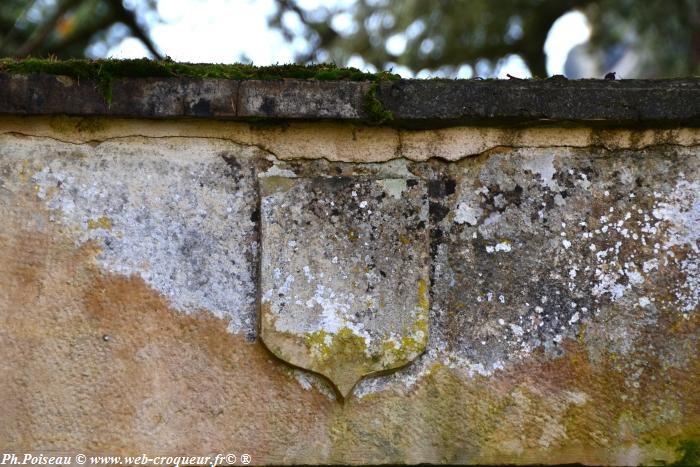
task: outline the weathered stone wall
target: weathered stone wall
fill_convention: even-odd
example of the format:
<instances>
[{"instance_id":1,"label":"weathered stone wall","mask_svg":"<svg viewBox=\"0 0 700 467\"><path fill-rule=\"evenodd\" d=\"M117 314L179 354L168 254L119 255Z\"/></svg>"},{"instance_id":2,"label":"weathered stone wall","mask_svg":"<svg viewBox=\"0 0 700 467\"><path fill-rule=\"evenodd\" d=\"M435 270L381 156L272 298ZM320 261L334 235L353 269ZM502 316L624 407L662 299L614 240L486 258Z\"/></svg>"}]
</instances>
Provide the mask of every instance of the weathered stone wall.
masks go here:
<instances>
[{"instance_id":1,"label":"weathered stone wall","mask_svg":"<svg viewBox=\"0 0 700 467\"><path fill-rule=\"evenodd\" d=\"M5 115L0 122L0 451L167 455L247 452L255 464L532 463L634 464L697 462L700 434L700 132L692 126L598 128L579 124L525 127L452 126L439 129L370 127L350 122L290 122L280 125L214 121L146 120Z\"/></svg>"}]
</instances>

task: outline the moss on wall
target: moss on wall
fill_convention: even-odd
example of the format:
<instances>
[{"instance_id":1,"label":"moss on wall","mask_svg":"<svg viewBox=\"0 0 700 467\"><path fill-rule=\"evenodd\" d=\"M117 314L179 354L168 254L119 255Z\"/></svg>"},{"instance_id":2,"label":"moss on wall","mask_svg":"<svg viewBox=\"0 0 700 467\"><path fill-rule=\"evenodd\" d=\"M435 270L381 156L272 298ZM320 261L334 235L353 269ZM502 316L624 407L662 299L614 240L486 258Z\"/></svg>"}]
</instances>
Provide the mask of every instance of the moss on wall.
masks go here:
<instances>
[{"instance_id":1,"label":"moss on wall","mask_svg":"<svg viewBox=\"0 0 700 467\"><path fill-rule=\"evenodd\" d=\"M381 101L376 94L379 86L376 80L371 86L369 90L364 96L363 109L367 117L368 122L372 124L379 125L393 120L394 116L392 112L386 109Z\"/></svg>"},{"instance_id":2,"label":"moss on wall","mask_svg":"<svg viewBox=\"0 0 700 467\"><path fill-rule=\"evenodd\" d=\"M244 80L255 79L259 80L298 79L367 81L396 80L399 76L389 72L367 73L354 68L342 68L332 64L323 64L301 65L291 64L264 66L260 67L248 64L199 64L175 62L169 59L162 60L134 59L119 60L115 59L95 60L80 59L62 60L29 58L21 60L8 58L0 60L0 72L23 74L46 74L67 76L77 79L87 79L97 81L107 101L111 103L111 85L114 78L157 77L190 77Z\"/></svg>"},{"instance_id":3,"label":"moss on wall","mask_svg":"<svg viewBox=\"0 0 700 467\"><path fill-rule=\"evenodd\" d=\"M59 60L33 58L18 60L5 58L0 60L0 71L24 74L39 73L70 76L76 78L97 79L124 77L158 77L181 76L228 79L252 79L269 80L289 78L301 79L366 81L393 80L400 79L398 75L387 72L367 73L354 68L342 68L332 64L323 64L301 65L291 64L264 66L257 66L246 64L229 64L183 63L170 60L130 59L121 60L117 59L91 60L81 59Z\"/></svg>"}]
</instances>

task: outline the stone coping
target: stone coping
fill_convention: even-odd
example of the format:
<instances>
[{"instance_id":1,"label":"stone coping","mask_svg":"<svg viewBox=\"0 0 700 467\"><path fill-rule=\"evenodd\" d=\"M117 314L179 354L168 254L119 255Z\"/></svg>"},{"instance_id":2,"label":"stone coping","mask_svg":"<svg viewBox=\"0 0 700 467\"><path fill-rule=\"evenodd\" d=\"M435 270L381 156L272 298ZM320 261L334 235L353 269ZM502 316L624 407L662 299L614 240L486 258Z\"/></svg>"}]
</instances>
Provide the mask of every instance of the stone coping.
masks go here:
<instances>
[{"instance_id":1,"label":"stone coping","mask_svg":"<svg viewBox=\"0 0 700 467\"><path fill-rule=\"evenodd\" d=\"M419 129L469 125L498 126L520 124L564 123L605 126L700 126L700 78L660 80L570 80L560 77L538 80L452 80L330 81L290 79L268 80L234 80L188 77L118 78L111 83L111 103L107 102L97 82L56 75L0 73L0 115L44 115L101 116L148 118L208 118L271 123L295 120L325 120L377 124ZM377 112L393 118L377 118Z\"/></svg>"}]
</instances>

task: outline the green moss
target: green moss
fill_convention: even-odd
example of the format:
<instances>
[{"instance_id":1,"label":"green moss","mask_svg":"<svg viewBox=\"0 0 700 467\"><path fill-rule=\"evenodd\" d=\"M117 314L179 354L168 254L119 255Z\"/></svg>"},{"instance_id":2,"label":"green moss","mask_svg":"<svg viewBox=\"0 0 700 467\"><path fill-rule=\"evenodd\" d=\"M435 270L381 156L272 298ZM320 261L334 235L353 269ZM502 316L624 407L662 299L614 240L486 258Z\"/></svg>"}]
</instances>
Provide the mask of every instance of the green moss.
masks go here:
<instances>
[{"instance_id":1,"label":"green moss","mask_svg":"<svg viewBox=\"0 0 700 467\"><path fill-rule=\"evenodd\" d=\"M250 79L273 80L289 78L298 79L333 80L367 81L396 80L399 76L388 72L366 73L354 68L341 68L331 64L298 65L290 64L259 67L245 64L203 64L181 63L170 60L158 60L140 59L118 60L113 59L97 60L76 59L66 60L38 59L33 58L18 60L6 58L0 60L0 71L9 73L26 74L40 74L63 75L77 79L93 80L97 82L107 102L111 102L111 86L114 79L129 77L171 77L178 76L246 80Z\"/></svg>"},{"instance_id":2,"label":"green moss","mask_svg":"<svg viewBox=\"0 0 700 467\"><path fill-rule=\"evenodd\" d=\"M393 113L385 108L383 103L378 98L376 94L379 86L379 81L374 81L365 95L363 105L363 109L365 112L368 123L379 125L393 120L394 117Z\"/></svg>"},{"instance_id":3,"label":"green moss","mask_svg":"<svg viewBox=\"0 0 700 467\"><path fill-rule=\"evenodd\" d=\"M207 78L234 79L250 79L271 80L289 78L302 79L367 81L392 80L399 79L398 75L383 72L374 74L366 73L354 68L341 68L331 64L298 65L290 64L259 67L245 64L204 64L182 63L166 60L133 59L121 60L112 59L98 60L73 59L68 60L30 59L21 60L0 59L0 71L25 74L39 73L70 76L75 78L96 79L127 77L154 77L185 76Z\"/></svg>"},{"instance_id":4,"label":"green moss","mask_svg":"<svg viewBox=\"0 0 700 467\"><path fill-rule=\"evenodd\" d=\"M685 440L681 440L676 451L680 456L671 466L696 466L700 465L700 441L693 439L687 439Z\"/></svg>"}]
</instances>

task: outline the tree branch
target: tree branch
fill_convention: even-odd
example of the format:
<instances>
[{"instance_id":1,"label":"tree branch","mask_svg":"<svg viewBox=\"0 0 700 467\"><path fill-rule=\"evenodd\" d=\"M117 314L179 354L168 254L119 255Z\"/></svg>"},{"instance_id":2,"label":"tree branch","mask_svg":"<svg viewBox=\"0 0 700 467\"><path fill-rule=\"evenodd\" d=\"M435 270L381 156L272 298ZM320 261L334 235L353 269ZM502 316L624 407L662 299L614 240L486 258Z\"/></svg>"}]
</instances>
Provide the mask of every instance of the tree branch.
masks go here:
<instances>
[{"instance_id":1,"label":"tree branch","mask_svg":"<svg viewBox=\"0 0 700 467\"><path fill-rule=\"evenodd\" d=\"M64 0L63 2L59 3L53 13L41 27L30 36L28 40L17 49L16 55L21 57L29 55L37 49L44 42L46 38L55 28L58 22L69 9L78 4L80 0Z\"/></svg>"},{"instance_id":2,"label":"tree branch","mask_svg":"<svg viewBox=\"0 0 700 467\"><path fill-rule=\"evenodd\" d=\"M148 35L146 31L139 25L135 13L125 8L121 0L109 0L110 5L114 8L116 18L118 22L122 22L130 29L134 36L140 40L147 48L155 58L162 60L163 56L155 44Z\"/></svg>"},{"instance_id":3,"label":"tree branch","mask_svg":"<svg viewBox=\"0 0 700 467\"><path fill-rule=\"evenodd\" d=\"M108 15L91 24L87 27L81 29L68 36L64 39L52 47L59 56L60 52L70 47L75 44L79 44L87 41L95 34L104 30L116 22L112 15Z\"/></svg>"}]
</instances>

